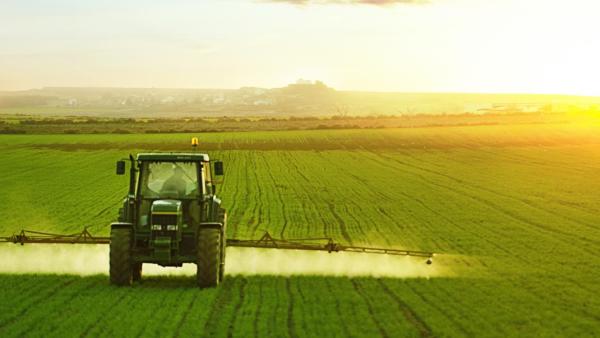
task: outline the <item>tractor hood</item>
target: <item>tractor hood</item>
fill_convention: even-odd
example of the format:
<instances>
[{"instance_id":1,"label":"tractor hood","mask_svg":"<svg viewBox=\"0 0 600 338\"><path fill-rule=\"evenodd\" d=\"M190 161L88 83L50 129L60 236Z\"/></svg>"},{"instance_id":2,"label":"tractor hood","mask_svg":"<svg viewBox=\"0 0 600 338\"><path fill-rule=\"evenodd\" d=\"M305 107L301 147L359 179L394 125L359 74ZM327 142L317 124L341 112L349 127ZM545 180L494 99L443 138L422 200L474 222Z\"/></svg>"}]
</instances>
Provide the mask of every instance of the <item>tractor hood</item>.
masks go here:
<instances>
[{"instance_id":1,"label":"tractor hood","mask_svg":"<svg viewBox=\"0 0 600 338\"><path fill-rule=\"evenodd\" d=\"M163 200L156 200L152 203L151 212L154 216L156 214L171 215L180 215L182 212L182 202L178 200L165 199Z\"/></svg>"},{"instance_id":2,"label":"tractor hood","mask_svg":"<svg viewBox=\"0 0 600 338\"><path fill-rule=\"evenodd\" d=\"M165 200L157 200L152 203L150 219L151 219L151 229L154 231L159 231L170 230L168 231L178 230L182 224L182 202L178 200L173 200L167 199Z\"/></svg>"}]
</instances>

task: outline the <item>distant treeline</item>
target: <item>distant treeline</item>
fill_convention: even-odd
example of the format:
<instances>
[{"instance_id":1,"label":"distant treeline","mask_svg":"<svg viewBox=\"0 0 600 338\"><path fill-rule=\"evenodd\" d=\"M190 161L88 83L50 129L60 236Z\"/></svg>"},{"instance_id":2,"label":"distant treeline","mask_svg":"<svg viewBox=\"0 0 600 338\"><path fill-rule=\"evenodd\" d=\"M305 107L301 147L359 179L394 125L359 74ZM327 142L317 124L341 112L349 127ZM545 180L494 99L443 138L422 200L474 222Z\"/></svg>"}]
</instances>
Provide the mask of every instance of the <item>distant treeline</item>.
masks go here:
<instances>
[{"instance_id":1,"label":"distant treeline","mask_svg":"<svg viewBox=\"0 0 600 338\"><path fill-rule=\"evenodd\" d=\"M16 123L22 125L69 125L92 124L117 123L136 124L155 124L179 122L192 123L209 123L213 124L226 123L248 123L271 122L317 121L338 120L386 119L399 119L403 116L378 115L380 116L350 116L334 115L327 117L308 116L304 117L260 117L252 118L226 117L228 116L204 118L199 117L181 118L117 118L79 117L80 116L64 117L24 117L16 119ZM425 114L417 114L411 117L418 117L429 116ZM462 114L465 116L474 114ZM0 123L5 122L0 119Z\"/></svg>"},{"instance_id":2,"label":"distant treeline","mask_svg":"<svg viewBox=\"0 0 600 338\"><path fill-rule=\"evenodd\" d=\"M146 116L167 118L188 116L205 117L234 116L238 117L259 116L313 116L324 117L333 115L348 116L358 116L435 114L564 112L573 108L584 109L600 106L600 97L571 96L565 95L440 93L407 93L339 91L319 82L312 84L295 84L280 88L265 88L247 87L236 89L187 89L133 88L46 88L22 91L0 92L0 114L14 114L19 113L52 116L92 116L135 117Z\"/></svg>"},{"instance_id":3,"label":"distant treeline","mask_svg":"<svg viewBox=\"0 0 600 338\"><path fill-rule=\"evenodd\" d=\"M57 98L52 97L35 95L26 95L28 96L22 95L24 96L0 96L0 108L18 107L25 106L37 106L46 105L52 100Z\"/></svg>"},{"instance_id":4,"label":"distant treeline","mask_svg":"<svg viewBox=\"0 0 600 338\"><path fill-rule=\"evenodd\" d=\"M299 130L356 129L400 128L489 125L502 124L539 124L571 122L580 119L598 118L590 115L578 115L562 113L531 114L515 113L513 114L473 114L433 115L421 114L402 116L348 116L338 115L327 117L291 117L287 118L271 117L263 117L241 118L233 117L153 118L108 118L71 116L63 117L40 117L20 115L0 116L0 134L101 134L112 133L117 134L140 133L200 133L240 131Z\"/></svg>"}]
</instances>

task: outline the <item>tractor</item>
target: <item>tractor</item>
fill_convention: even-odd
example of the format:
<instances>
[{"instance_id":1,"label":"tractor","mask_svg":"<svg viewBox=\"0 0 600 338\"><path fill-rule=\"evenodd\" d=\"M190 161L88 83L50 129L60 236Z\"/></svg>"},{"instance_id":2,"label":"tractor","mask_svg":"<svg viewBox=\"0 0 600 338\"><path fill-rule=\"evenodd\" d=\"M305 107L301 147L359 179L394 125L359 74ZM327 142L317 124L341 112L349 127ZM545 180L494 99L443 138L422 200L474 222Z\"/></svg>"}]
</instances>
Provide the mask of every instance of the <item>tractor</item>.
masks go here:
<instances>
[{"instance_id":1,"label":"tractor","mask_svg":"<svg viewBox=\"0 0 600 338\"><path fill-rule=\"evenodd\" d=\"M129 285L134 281L141 280L143 263L152 263L164 266L180 267L184 263L195 263L197 267L197 284L201 287L211 287L217 285L223 280L225 265L226 227L226 212L221 206L221 201L216 195L216 176L223 176L223 163L219 161L211 162L208 154L195 153L139 153L135 158L130 155L129 178L129 191L119 212L118 222L111 223L110 241L109 272L111 284L120 285ZM126 171L126 160L117 161L116 170L117 175L124 175Z\"/></svg>"}]
</instances>

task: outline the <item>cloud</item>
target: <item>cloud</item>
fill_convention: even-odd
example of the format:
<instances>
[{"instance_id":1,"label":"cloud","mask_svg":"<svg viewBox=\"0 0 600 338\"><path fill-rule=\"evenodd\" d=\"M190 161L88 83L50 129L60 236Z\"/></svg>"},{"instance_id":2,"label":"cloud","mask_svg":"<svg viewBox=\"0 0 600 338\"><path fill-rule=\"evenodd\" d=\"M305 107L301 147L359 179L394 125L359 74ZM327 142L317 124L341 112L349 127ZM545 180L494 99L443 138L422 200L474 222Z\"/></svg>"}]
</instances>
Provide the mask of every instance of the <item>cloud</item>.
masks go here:
<instances>
[{"instance_id":1,"label":"cloud","mask_svg":"<svg viewBox=\"0 0 600 338\"><path fill-rule=\"evenodd\" d=\"M364 5L385 6L389 6L399 4L425 4L429 2L428 0L263 0L262 2L291 4L303 6L304 5L326 5L330 4L345 5Z\"/></svg>"}]
</instances>

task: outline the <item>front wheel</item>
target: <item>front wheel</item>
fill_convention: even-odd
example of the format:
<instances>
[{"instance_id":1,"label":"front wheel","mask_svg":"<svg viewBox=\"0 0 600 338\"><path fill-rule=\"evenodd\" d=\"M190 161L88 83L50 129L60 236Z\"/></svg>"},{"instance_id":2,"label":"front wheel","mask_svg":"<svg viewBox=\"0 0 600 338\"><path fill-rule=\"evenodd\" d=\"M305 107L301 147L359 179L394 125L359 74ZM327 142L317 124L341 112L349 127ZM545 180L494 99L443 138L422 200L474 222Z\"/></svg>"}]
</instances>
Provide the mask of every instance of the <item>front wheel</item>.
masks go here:
<instances>
[{"instance_id":1,"label":"front wheel","mask_svg":"<svg viewBox=\"0 0 600 338\"><path fill-rule=\"evenodd\" d=\"M197 283L199 287L204 288L217 286L219 283L219 278L221 251L221 233L220 229L204 228L199 230L197 242Z\"/></svg>"},{"instance_id":2,"label":"front wheel","mask_svg":"<svg viewBox=\"0 0 600 338\"><path fill-rule=\"evenodd\" d=\"M109 270L111 284L122 286L128 286L132 284L133 276L131 257L131 243L132 233L131 229L123 228L118 228L114 229L111 229L111 234L109 260L110 269Z\"/></svg>"}]
</instances>

